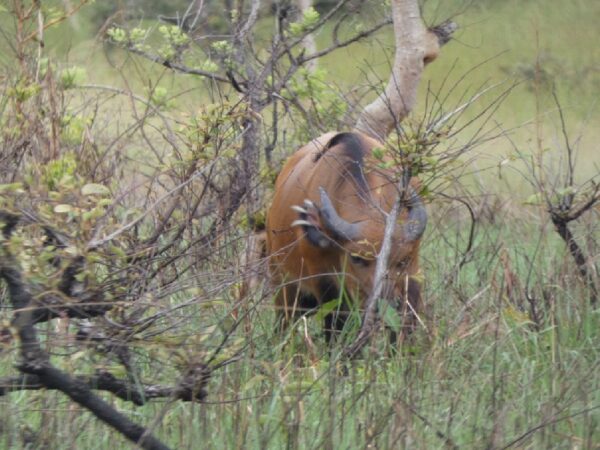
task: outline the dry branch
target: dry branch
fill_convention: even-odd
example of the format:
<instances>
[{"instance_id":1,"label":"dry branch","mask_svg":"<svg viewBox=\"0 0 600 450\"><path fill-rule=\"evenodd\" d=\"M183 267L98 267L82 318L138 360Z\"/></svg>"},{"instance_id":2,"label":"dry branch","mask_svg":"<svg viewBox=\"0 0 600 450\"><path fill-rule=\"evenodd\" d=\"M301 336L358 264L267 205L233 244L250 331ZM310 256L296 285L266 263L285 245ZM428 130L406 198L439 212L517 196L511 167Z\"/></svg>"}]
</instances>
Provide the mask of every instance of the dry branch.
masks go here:
<instances>
[{"instance_id":1,"label":"dry branch","mask_svg":"<svg viewBox=\"0 0 600 450\"><path fill-rule=\"evenodd\" d=\"M600 202L600 184L595 181L595 177L589 180L591 188L580 202L575 203L575 194L567 191L574 189L575 168L574 163L574 151L569 139L562 107L555 91L553 95L559 114L567 159L566 176L562 188L563 194L555 189L550 193L544 189L543 183L538 183L542 189L550 218L557 232L566 245L576 265L578 271L583 281L590 291L590 303L595 307L598 303L599 292L594 279L593 272L595 268L577 242L569 227L569 223L575 221L584 213L593 209L596 204Z\"/></svg>"}]
</instances>

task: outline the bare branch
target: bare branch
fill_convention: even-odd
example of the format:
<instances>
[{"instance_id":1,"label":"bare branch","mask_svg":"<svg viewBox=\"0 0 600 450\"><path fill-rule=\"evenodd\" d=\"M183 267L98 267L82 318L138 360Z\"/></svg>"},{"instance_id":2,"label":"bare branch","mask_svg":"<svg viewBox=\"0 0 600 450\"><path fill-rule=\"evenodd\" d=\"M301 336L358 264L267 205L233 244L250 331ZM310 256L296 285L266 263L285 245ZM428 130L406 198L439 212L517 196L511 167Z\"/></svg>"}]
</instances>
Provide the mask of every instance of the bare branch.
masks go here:
<instances>
[{"instance_id":1,"label":"bare branch","mask_svg":"<svg viewBox=\"0 0 600 450\"><path fill-rule=\"evenodd\" d=\"M244 40L247 35L253 28L257 20L258 16L258 10L260 6L260 0L252 0L250 13L244 25L237 34L237 38L240 42L243 38Z\"/></svg>"},{"instance_id":2,"label":"bare branch","mask_svg":"<svg viewBox=\"0 0 600 450\"><path fill-rule=\"evenodd\" d=\"M341 42L336 43L328 48L308 54L308 55L299 57L298 62L300 64L313 61L341 48L347 47L352 44L372 35L384 27L392 23L392 18L387 18L367 30L362 31L351 37Z\"/></svg>"},{"instance_id":3,"label":"bare branch","mask_svg":"<svg viewBox=\"0 0 600 450\"><path fill-rule=\"evenodd\" d=\"M106 236L102 238L94 237L88 244L88 249L94 249L99 247L112 240L124 232L132 228L142 220L159 205L169 197L190 183L196 178L201 175L204 171L199 171L163 195L153 203L150 207L145 209L144 212L133 220Z\"/></svg>"},{"instance_id":4,"label":"bare branch","mask_svg":"<svg viewBox=\"0 0 600 450\"><path fill-rule=\"evenodd\" d=\"M189 67L183 64L168 60L158 55L141 50L133 46L128 46L127 50L144 58L150 61L181 73L200 76L216 81L227 83L231 83L228 78L218 74L200 69ZM239 83L244 86L244 82Z\"/></svg>"},{"instance_id":5,"label":"bare branch","mask_svg":"<svg viewBox=\"0 0 600 450\"><path fill-rule=\"evenodd\" d=\"M362 325L358 335L353 343L345 348L343 353L345 357L351 358L359 352L368 341L373 332L375 327L376 311L377 302L381 295L383 288L384 280L388 270L388 261L392 247L392 238L396 223L398 214L402 200L402 195L399 194L391 210L387 213L383 239L380 251L378 252L374 277L373 288L366 302ZM400 192L405 192L402 186Z\"/></svg>"}]
</instances>

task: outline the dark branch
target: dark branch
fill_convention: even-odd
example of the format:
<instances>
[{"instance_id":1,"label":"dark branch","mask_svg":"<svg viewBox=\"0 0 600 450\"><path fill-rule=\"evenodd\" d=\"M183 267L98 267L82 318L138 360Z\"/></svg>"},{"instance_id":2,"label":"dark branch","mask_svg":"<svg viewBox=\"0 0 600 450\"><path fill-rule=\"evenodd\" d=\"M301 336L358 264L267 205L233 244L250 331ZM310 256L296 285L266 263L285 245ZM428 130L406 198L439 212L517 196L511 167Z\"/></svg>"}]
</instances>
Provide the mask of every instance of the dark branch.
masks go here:
<instances>
[{"instance_id":1,"label":"dark branch","mask_svg":"<svg viewBox=\"0 0 600 450\"><path fill-rule=\"evenodd\" d=\"M17 366L23 374L37 376L40 384L49 389L59 390L68 396L74 401L86 408L101 420L114 428L124 436L144 449L155 450L164 450L169 449L164 444L147 432L145 428L135 423L92 392L86 384L53 366L50 362L47 354L42 348L39 343L34 325L33 299L18 269L19 264L3 245L0 249L0 276L5 281L14 313L12 324L17 330L20 340L20 356L21 360Z\"/></svg>"},{"instance_id":2,"label":"dark branch","mask_svg":"<svg viewBox=\"0 0 600 450\"><path fill-rule=\"evenodd\" d=\"M76 297L61 296L55 293L45 293L33 302L29 309L32 314L32 323L35 324L48 321L57 318L69 317L70 318L88 318L102 316L108 311L113 308L114 304L106 301L99 293L92 291L87 291Z\"/></svg>"},{"instance_id":3,"label":"dark branch","mask_svg":"<svg viewBox=\"0 0 600 450\"><path fill-rule=\"evenodd\" d=\"M238 92L243 94L244 92L242 88L238 82L235 78L233 72L229 69L226 73L228 79L234 89Z\"/></svg>"},{"instance_id":4,"label":"dark branch","mask_svg":"<svg viewBox=\"0 0 600 450\"><path fill-rule=\"evenodd\" d=\"M58 286L59 293L44 293L27 303L26 307L24 303L17 309L27 309L32 324L48 321L58 317L85 318L100 316L112 308L113 304L106 302L102 293L87 289L81 294L75 294L75 289L78 282L76 276L84 269L85 259L81 256L76 256L64 270ZM36 223L40 225L46 235L46 244L61 247L69 246L69 239L62 233L58 232L27 211L21 211L21 215L14 214L0 209L0 221L4 224L2 230L4 236L8 237L19 223ZM15 284L20 275L16 269L18 266L13 257L7 254L2 265L5 269L2 276L11 278Z\"/></svg>"},{"instance_id":5,"label":"dark branch","mask_svg":"<svg viewBox=\"0 0 600 450\"><path fill-rule=\"evenodd\" d=\"M108 372L101 372L92 376L76 376L75 380L89 389L110 392L124 401L129 401L139 406L146 404L150 399L165 398L186 401L202 401L206 396L206 391L200 386L204 386L208 378L208 370L202 370L200 378L191 385L186 377L179 386L144 385L131 383L127 381L118 379ZM27 390L39 390L49 388L41 380L39 376L31 374L23 374L0 379L0 397L13 392Z\"/></svg>"},{"instance_id":6,"label":"dark branch","mask_svg":"<svg viewBox=\"0 0 600 450\"><path fill-rule=\"evenodd\" d=\"M163 57L140 50L130 45L126 50L143 57L155 63L178 72L187 74L200 76L212 79L213 80L226 83L231 81L227 78L209 71L189 67L173 61L164 59Z\"/></svg>"},{"instance_id":7,"label":"dark branch","mask_svg":"<svg viewBox=\"0 0 600 450\"><path fill-rule=\"evenodd\" d=\"M594 280L593 271L589 269L593 264L587 257L576 241L568 225L572 221L576 220L587 211L592 209L600 199L599 191L600 186L591 178L592 188L588 198L577 207L574 204L575 195L573 192L560 196L556 204L551 200L546 191L543 191L545 196L549 215L557 232L564 241L576 265L580 275L590 290L590 303L595 306L598 302L598 289ZM564 189L573 189L575 167L573 162L574 150L570 143L562 107L554 90L553 97L558 109L568 162L566 178L564 182Z\"/></svg>"},{"instance_id":8,"label":"dark branch","mask_svg":"<svg viewBox=\"0 0 600 450\"><path fill-rule=\"evenodd\" d=\"M69 396L72 400L91 411L98 418L118 431L129 440L148 450L168 450L167 446L154 437L148 434L146 429L132 421L126 416L118 411L109 404L94 394L86 384L54 367L49 362L25 361L17 367L26 374L35 375L43 386L49 389L59 390Z\"/></svg>"},{"instance_id":9,"label":"dark branch","mask_svg":"<svg viewBox=\"0 0 600 450\"><path fill-rule=\"evenodd\" d=\"M319 58L324 56L334 51L348 46L360 40L370 36L385 26L392 24L392 18L387 18L369 29L356 34L356 35L341 42L337 42L333 45L327 48L312 54L298 58L298 63L301 65L311 60Z\"/></svg>"},{"instance_id":10,"label":"dark branch","mask_svg":"<svg viewBox=\"0 0 600 450\"><path fill-rule=\"evenodd\" d=\"M574 260L580 275L587 285L590 290L590 303L595 306L598 302L598 291L593 278L592 274L588 269L588 264L587 259L581 248L576 241L572 233L568 227L568 220L564 219L560 216L551 212L551 218L556 230L560 236L565 242L568 248L570 253Z\"/></svg>"},{"instance_id":11,"label":"dark branch","mask_svg":"<svg viewBox=\"0 0 600 450\"><path fill-rule=\"evenodd\" d=\"M458 29L458 25L454 21L447 20L435 26L428 29L437 36L440 47L444 45L450 41L454 32Z\"/></svg>"}]
</instances>

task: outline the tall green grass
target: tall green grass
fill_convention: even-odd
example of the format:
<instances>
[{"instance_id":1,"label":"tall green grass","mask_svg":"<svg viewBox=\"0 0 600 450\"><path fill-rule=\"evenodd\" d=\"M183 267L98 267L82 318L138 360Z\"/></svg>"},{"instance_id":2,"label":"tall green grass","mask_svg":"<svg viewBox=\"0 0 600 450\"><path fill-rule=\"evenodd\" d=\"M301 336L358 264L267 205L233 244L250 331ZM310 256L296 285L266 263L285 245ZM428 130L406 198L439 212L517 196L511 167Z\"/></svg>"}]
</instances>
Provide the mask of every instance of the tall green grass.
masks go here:
<instances>
[{"instance_id":1,"label":"tall green grass","mask_svg":"<svg viewBox=\"0 0 600 450\"><path fill-rule=\"evenodd\" d=\"M246 344L239 360L215 372L209 384L206 404L156 402L138 409L118 400L111 400L138 421L151 425L159 417L156 434L174 448L254 449L455 448L594 448L600 440L600 379L596 376L600 362L600 315L587 304L587 296L564 250L550 232L535 236L540 225L530 222L507 227L510 215L497 224L481 223L472 258L453 279L447 279L464 245L467 230L457 234L444 231L441 223L449 218L447 214L434 215L433 225L424 242L423 263L426 282L424 326L397 350L389 347L383 330L359 359L347 363L339 360L340 345L327 348L315 319L299 322L284 340L273 328L275 319L268 297L251 307L247 324L236 331L225 354ZM57 393L21 392L3 398L2 436L0 448L25 448L25 436L35 436L37 447L103 449L128 446L123 440ZM189 330L207 330L217 322L226 328L233 293L223 292L222 300L187 312ZM202 349L210 353L226 329L218 329L202 339L187 338L173 353ZM527 314L525 282L530 267L534 272L528 294L534 297L543 320L537 330ZM516 273L520 285L508 283L507 273ZM175 355L161 354L166 367L173 363ZM305 331L314 339L312 345L305 340ZM504 255L505 265L498 260L498 251ZM452 229L461 227L460 223L451 223Z\"/></svg>"},{"instance_id":2,"label":"tall green grass","mask_svg":"<svg viewBox=\"0 0 600 450\"><path fill-rule=\"evenodd\" d=\"M589 294L578 278L562 242L555 236L542 211L520 204L526 195L509 183L503 188L512 196L503 205L482 207L472 251L462 269L456 270L468 241L468 221L452 206L435 204L422 252L426 307L421 328L398 349L390 348L383 330L359 360L340 362L341 345L328 348L321 336L320 324L310 318L299 322L285 338L276 333L269 289L256 293L224 353L230 357L242 348L239 359L212 374L206 403L156 402L140 408L104 395L135 420L146 425L156 424L155 433L174 449L219 449L492 448L599 448L600 425L600 313L588 304ZM582 124L597 122L598 77L594 62L600 60L595 38L600 7L597 2L509 1L473 5L455 19L462 27L455 41L444 48L440 59L427 68L420 98L430 90L437 93L447 73L453 82L466 74L464 84L450 95L449 105L458 101L463 91L517 76L521 82L493 118L508 130L530 121L534 127L519 128L512 137L518 147L535 152L539 135L546 146L556 144L559 132L550 95L553 81L570 118L569 131L577 134ZM0 448L104 449L125 448L131 445L59 393L23 391L0 398ZM224 290L217 300L185 310L186 322L167 350L157 355L138 348L143 374L171 381L180 355L200 349L209 355L229 330L231 307L236 299L233 290ZM121 85L126 81L143 91L146 79L158 76L163 71L113 49L107 52L87 30L84 16L75 35L63 32L74 24L48 35L48 46L56 46L57 60L68 54L69 63L86 66L90 83ZM329 70L330 82L347 86L366 84L366 77L387 78L390 33L381 33L374 40L339 51L321 62ZM205 96L194 78L165 75L162 82L175 92L193 87L195 93L177 101L176 108L190 109ZM582 177L595 172L597 130L588 125L581 143ZM598 225L591 216L574 228L592 259L598 256ZM480 166L493 166L513 150L509 141L498 140L483 149ZM460 6L426 2L425 16L433 20L461 10ZM0 377L12 373L16 356L11 346L1 350ZM93 370L93 363L74 354L69 364L81 371ZM143 358L164 360L164 373L151 373ZM195 295L193 287L171 296L172 303L187 301ZM187 280L193 285L215 278L219 273L207 271ZM541 316L539 325L531 322L529 296ZM125 80L110 62L135 76ZM536 63L542 71L550 79L535 80ZM488 191L501 185L504 179L483 185ZM52 350L69 351L68 342ZM318 37L326 45L326 32ZM281 156L292 149L280 148Z\"/></svg>"}]
</instances>

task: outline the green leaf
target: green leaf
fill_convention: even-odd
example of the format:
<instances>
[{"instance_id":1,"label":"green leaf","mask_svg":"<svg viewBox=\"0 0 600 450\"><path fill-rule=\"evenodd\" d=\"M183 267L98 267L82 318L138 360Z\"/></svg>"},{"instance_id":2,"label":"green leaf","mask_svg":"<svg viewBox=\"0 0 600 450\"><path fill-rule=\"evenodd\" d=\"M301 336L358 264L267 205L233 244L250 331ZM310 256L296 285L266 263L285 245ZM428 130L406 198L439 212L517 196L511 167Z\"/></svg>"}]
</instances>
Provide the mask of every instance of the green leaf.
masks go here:
<instances>
[{"instance_id":1,"label":"green leaf","mask_svg":"<svg viewBox=\"0 0 600 450\"><path fill-rule=\"evenodd\" d=\"M310 6L304 11L303 16L303 21L305 26L307 27L315 25L318 21L320 17L319 13L318 12L314 7Z\"/></svg>"},{"instance_id":2,"label":"green leaf","mask_svg":"<svg viewBox=\"0 0 600 450\"><path fill-rule=\"evenodd\" d=\"M126 258L127 255L126 254L124 250L117 246L113 245L109 245L109 250L116 255L121 258Z\"/></svg>"},{"instance_id":3,"label":"green leaf","mask_svg":"<svg viewBox=\"0 0 600 450\"><path fill-rule=\"evenodd\" d=\"M400 315L396 309L390 305L388 301L380 299L378 303L378 309L381 317L386 326L387 326L396 332L400 332L402 324L402 319Z\"/></svg>"},{"instance_id":4,"label":"green leaf","mask_svg":"<svg viewBox=\"0 0 600 450\"><path fill-rule=\"evenodd\" d=\"M247 391L255 387L255 386L259 386L261 382L269 380L264 375L258 374L253 377L247 382L246 383L243 388L242 391Z\"/></svg>"},{"instance_id":5,"label":"green leaf","mask_svg":"<svg viewBox=\"0 0 600 450\"><path fill-rule=\"evenodd\" d=\"M315 315L315 319L318 321L322 321L326 316L338 308L340 304L340 299L335 299L321 305Z\"/></svg>"},{"instance_id":6,"label":"green leaf","mask_svg":"<svg viewBox=\"0 0 600 450\"><path fill-rule=\"evenodd\" d=\"M525 200L524 204L529 205L539 205L543 203L543 197L541 192L536 193L530 196Z\"/></svg>"},{"instance_id":7,"label":"green leaf","mask_svg":"<svg viewBox=\"0 0 600 450\"><path fill-rule=\"evenodd\" d=\"M373 157L379 160L382 160L385 154L384 148L376 147L372 149L372 153Z\"/></svg>"},{"instance_id":8,"label":"green leaf","mask_svg":"<svg viewBox=\"0 0 600 450\"><path fill-rule=\"evenodd\" d=\"M110 195L110 190L105 186L100 184L94 183L90 183L85 185L81 188L81 193L86 196L89 195L95 195L106 196Z\"/></svg>"},{"instance_id":9,"label":"green leaf","mask_svg":"<svg viewBox=\"0 0 600 450\"><path fill-rule=\"evenodd\" d=\"M306 392L315 387L315 382L310 380L296 380L298 381L293 381L289 384L285 385L282 390L285 393L289 395L300 394Z\"/></svg>"},{"instance_id":10,"label":"green leaf","mask_svg":"<svg viewBox=\"0 0 600 450\"><path fill-rule=\"evenodd\" d=\"M290 33L295 36L298 36L318 23L320 16L318 12L315 8L311 6L304 11L302 19L300 22L290 23Z\"/></svg>"},{"instance_id":11,"label":"green leaf","mask_svg":"<svg viewBox=\"0 0 600 450\"><path fill-rule=\"evenodd\" d=\"M563 197L569 195L575 195L577 192L577 188L574 186L568 186L557 190L556 192L559 197Z\"/></svg>"},{"instance_id":12,"label":"green leaf","mask_svg":"<svg viewBox=\"0 0 600 450\"><path fill-rule=\"evenodd\" d=\"M60 82L63 89L68 89L73 87L84 83L87 76L85 68L80 67L71 67L63 70L60 75Z\"/></svg>"},{"instance_id":13,"label":"green leaf","mask_svg":"<svg viewBox=\"0 0 600 450\"><path fill-rule=\"evenodd\" d=\"M115 27L108 29L107 34L113 41L117 43L121 43L125 41L127 37L125 30Z\"/></svg>"},{"instance_id":14,"label":"green leaf","mask_svg":"<svg viewBox=\"0 0 600 450\"><path fill-rule=\"evenodd\" d=\"M65 204L59 204L54 207L54 212L57 213L68 213L73 211L73 209L71 205Z\"/></svg>"},{"instance_id":15,"label":"green leaf","mask_svg":"<svg viewBox=\"0 0 600 450\"><path fill-rule=\"evenodd\" d=\"M4 184L0 184L0 193L7 192L17 191L21 191L22 189L22 183L18 182L16 183Z\"/></svg>"}]
</instances>

